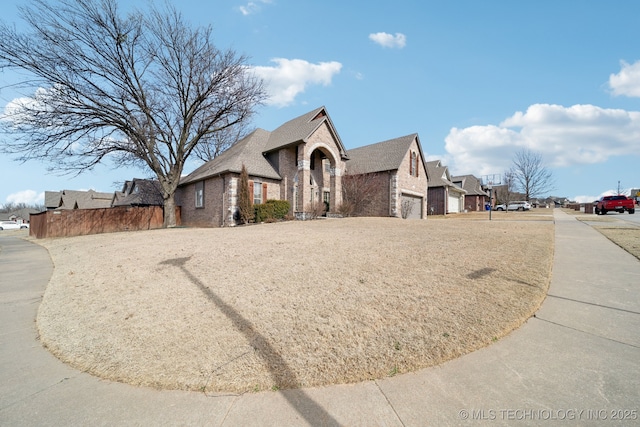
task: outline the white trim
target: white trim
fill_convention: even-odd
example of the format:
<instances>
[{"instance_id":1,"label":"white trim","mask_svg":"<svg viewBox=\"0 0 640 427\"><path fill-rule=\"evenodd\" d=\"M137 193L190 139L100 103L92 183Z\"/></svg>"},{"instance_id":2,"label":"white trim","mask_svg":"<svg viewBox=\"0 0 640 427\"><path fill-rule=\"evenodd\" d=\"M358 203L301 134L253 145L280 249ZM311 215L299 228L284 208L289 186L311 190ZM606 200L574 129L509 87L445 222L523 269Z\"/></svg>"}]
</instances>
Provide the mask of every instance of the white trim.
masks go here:
<instances>
[{"instance_id":1,"label":"white trim","mask_svg":"<svg viewBox=\"0 0 640 427\"><path fill-rule=\"evenodd\" d=\"M336 155L333 148L327 144L323 142L318 142L311 146L307 148L309 149L305 150L309 155L314 152L314 151L320 147L326 148L331 154L333 158L334 162L337 162L340 157Z\"/></svg>"},{"instance_id":2,"label":"white trim","mask_svg":"<svg viewBox=\"0 0 640 427\"><path fill-rule=\"evenodd\" d=\"M409 190L401 189L400 188L401 194L405 194L413 196L423 197L424 199L425 195L426 194Z\"/></svg>"}]
</instances>

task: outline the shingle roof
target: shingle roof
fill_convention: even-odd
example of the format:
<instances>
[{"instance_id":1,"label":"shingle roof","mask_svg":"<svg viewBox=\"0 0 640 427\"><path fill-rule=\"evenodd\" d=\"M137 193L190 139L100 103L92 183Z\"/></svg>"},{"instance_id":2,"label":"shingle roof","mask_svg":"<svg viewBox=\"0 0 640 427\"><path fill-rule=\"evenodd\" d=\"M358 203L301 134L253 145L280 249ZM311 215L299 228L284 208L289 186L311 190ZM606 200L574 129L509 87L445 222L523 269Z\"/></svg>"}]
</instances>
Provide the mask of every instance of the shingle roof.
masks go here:
<instances>
[{"instance_id":1,"label":"shingle roof","mask_svg":"<svg viewBox=\"0 0 640 427\"><path fill-rule=\"evenodd\" d=\"M346 166L347 172L356 174L380 172L399 169L413 141L418 137L416 133L409 135L349 150L348 152L349 160ZM424 159L422 154L420 158Z\"/></svg>"},{"instance_id":2,"label":"shingle roof","mask_svg":"<svg viewBox=\"0 0 640 427\"><path fill-rule=\"evenodd\" d=\"M45 208L49 209L53 209L59 207L62 201L62 192L60 191L45 191Z\"/></svg>"},{"instance_id":3,"label":"shingle roof","mask_svg":"<svg viewBox=\"0 0 640 427\"><path fill-rule=\"evenodd\" d=\"M327 123L336 141L342 157L346 160L346 151L324 107L320 107L287 122L271 132L261 129L257 129L246 137L235 144L219 156L201 166L181 180L180 185L183 185L208 178L212 176L227 172L240 173L243 163L246 167L249 175L275 179L283 179L265 157L266 153L306 141L322 124Z\"/></svg>"},{"instance_id":4,"label":"shingle roof","mask_svg":"<svg viewBox=\"0 0 640 427\"><path fill-rule=\"evenodd\" d=\"M316 109L291 120L285 123L276 129L271 133L268 141L264 148L264 152L269 152L283 148L290 145L306 141L323 123L327 122L332 133L337 143L341 155L345 158L346 152L339 136L328 115L324 106Z\"/></svg>"},{"instance_id":5,"label":"shingle roof","mask_svg":"<svg viewBox=\"0 0 640 427\"><path fill-rule=\"evenodd\" d=\"M164 202L161 189L160 184L157 180L141 179L134 178L132 181L126 181L121 192L115 192L113 195L112 206L162 206Z\"/></svg>"},{"instance_id":6,"label":"shingle roof","mask_svg":"<svg viewBox=\"0 0 640 427\"><path fill-rule=\"evenodd\" d=\"M17 209L9 212L0 213L0 220L10 220L21 219L29 221L31 213L32 214L40 213L37 209L28 208Z\"/></svg>"},{"instance_id":7,"label":"shingle roof","mask_svg":"<svg viewBox=\"0 0 640 427\"><path fill-rule=\"evenodd\" d=\"M479 179L473 175L463 175L459 176L451 177L451 182L462 182L462 187L467 193L467 195L477 195L488 196L488 194L482 189L481 184Z\"/></svg>"},{"instance_id":8,"label":"shingle roof","mask_svg":"<svg viewBox=\"0 0 640 427\"><path fill-rule=\"evenodd\" d=\"M442 165L440 160L436 160L432 161L426 163L429 178L428 183L428 188L441 187L449 187L457 191L465 193L467 192L463 189L452 183L447 167Z\"/></svg>"},{"instance_id":9,"label":"shingle roof","mask_svg":"<svg viewBox=\"0 0 640 427\"><path fill-rule=\"evenodd\" d=\"M64 190L60 192L45 192L45 204L48 209L86 209L107 208L111 207L111 202L113 197L113 193L107 193L97 192L93 190L84 191L68 190Z\"/></svg>"},{"instance_id":10,"label":"shingle roof","mask_svg":"<svg viewBox=\"0 0 640 427\"><path fill-rule=\"evenodd\" d=\"M181 179L180 185L198 181L216 175L229 172L236 173L240 173L244 163L249 174L253 176L257 176L274 179L282 179L278 173L264 156L265 148L270 136L270 132L262 129L257 129L251 133L214 159L204 164L188 175Z\"/></svg>"}]
</instances>

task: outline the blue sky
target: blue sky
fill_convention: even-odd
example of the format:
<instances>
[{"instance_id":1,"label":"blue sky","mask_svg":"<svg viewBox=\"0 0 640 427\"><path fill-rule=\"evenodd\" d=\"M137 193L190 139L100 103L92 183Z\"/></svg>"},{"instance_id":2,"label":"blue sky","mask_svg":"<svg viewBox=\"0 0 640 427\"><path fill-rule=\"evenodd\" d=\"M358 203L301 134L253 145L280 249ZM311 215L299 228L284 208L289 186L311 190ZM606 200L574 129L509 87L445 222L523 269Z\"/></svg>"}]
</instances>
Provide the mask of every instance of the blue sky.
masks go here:
<instances>
[{"instance_id":1,"label":"blue sky","mask_svg":"<svg viewBox=\"0 0 640 427\"><path fill-rule=\"evenodd\" d=\"M213 25L216 42L222 48L230 47L248 56L256 71L267 80L271 99L260 109L253 125L268 130L322 105L326 107L347 149L417 132L429 160L441 159L453 174L501 174L510 166L514 153L523 147L540 153L556 179L554 194L586 202L617 188L640 188L640 25L640 1L624 0L613 2L592 0L480 1L432 1L426 0L365 2L284 0L181 0L176 7L195 25ZM0 160L0 202L42 202L44 190L87 189L110 192L119 189L123 180L148 176L148 172L106 165L76 177L62 177L46 173L46 165L36 162L20 164L4 156ZM0 111L18 95L8 86L20 77L0 70ZM3 21L19 23L16 10L25 0L3 0ZM126 3L145 8L147 1L130 0ZM195 160L186 166L185 174L197 167Z\"/></svg>"}]
</instances>

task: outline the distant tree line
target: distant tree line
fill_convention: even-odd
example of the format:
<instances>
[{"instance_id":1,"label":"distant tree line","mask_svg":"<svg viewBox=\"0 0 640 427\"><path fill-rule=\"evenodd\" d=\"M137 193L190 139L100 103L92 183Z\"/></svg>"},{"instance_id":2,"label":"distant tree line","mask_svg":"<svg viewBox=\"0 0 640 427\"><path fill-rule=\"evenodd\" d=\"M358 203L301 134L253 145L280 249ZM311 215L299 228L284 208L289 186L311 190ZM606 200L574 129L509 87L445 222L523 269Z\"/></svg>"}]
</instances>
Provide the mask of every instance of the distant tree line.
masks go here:
<instances>
[{"instance_id":1,"label":"distant tree line","mask_svg":"<svg viewBox=\"0 0 640 427\"><path fill-rule=\"evenodd\" d=\"M44 204L38 204L16 203L11 202L0 205L0 213L9 213L24 209L33 209L38 211L42 211L46 210Z\"/></svg>"}]
</instances>

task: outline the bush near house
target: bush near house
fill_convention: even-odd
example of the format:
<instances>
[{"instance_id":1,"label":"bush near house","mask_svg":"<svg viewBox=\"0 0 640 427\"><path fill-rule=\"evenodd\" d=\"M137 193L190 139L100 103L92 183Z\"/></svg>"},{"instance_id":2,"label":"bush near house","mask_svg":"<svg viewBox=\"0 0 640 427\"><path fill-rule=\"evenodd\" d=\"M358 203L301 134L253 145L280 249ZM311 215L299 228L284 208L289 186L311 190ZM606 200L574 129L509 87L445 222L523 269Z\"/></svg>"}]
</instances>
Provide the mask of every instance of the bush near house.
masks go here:
<instances>
[{"instance_id":1,"label":"bush near house","mask_svg":"<svg viewBox=\"0 0 640 427\"><path fill-rule=\"evenodd\" d=\"M285 200L274 200L270 199L263 204L254 204L255 220L256 223L263 222L267 222L284 219L288 213L290 208L290 203Z\"/></svg>"}]
</instances>

